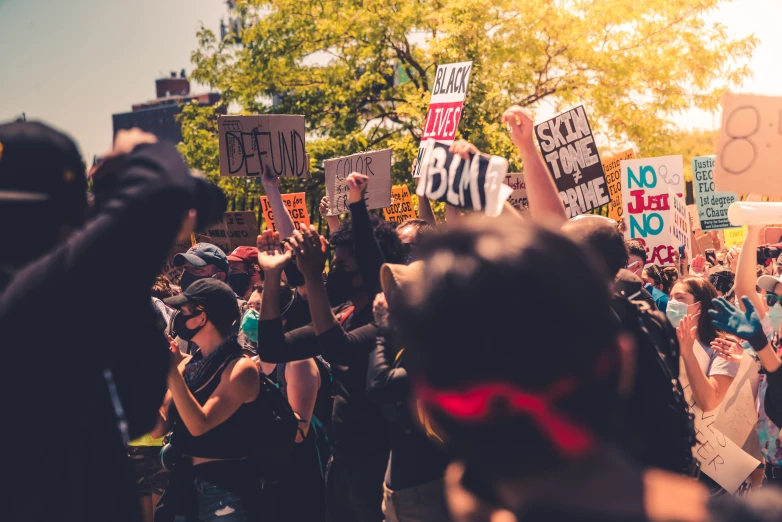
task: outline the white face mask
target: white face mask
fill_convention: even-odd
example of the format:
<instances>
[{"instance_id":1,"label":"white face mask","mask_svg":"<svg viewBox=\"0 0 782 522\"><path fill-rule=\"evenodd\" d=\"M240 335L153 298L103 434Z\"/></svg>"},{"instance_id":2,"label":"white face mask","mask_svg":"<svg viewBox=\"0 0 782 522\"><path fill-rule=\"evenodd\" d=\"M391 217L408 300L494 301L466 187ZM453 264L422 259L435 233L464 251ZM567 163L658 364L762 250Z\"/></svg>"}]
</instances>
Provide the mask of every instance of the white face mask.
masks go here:
<instances>
[{"instance_id":1,"label":"white face mask","mask_svg":"<svg viewBox=\"0 0 782 522\"><path fill-rule=\"evenodd\" d=\"M667 305L666 311L666 315L674 328L678 328L681 321L687 314L689 306L685 303L683 303L674 299L670 299Z\"/></svg>"}]
</instances>

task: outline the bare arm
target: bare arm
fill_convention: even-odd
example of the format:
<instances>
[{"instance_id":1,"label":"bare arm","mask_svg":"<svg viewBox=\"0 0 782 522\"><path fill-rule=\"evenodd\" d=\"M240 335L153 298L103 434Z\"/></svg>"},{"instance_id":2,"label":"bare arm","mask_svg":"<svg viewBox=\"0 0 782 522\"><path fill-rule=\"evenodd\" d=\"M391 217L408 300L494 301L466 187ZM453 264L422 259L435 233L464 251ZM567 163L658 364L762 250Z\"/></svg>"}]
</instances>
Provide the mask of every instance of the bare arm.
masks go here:
<instances>
[{"instance_id":1,"label":"bare arm","mask_svg":"<svg viewBox=\"0 0 782 522\"><path fill-rule=\"evenodd\" d=\"M262 182L270 205L274 216L274 223L278 232L283 239L291 236L295 229L293 221L282 199L279 189L279 178L275 176L271 176L263 175Z\"/></svg>"},{"instance_id":2,"label":"bare arm","mask_svg":"<svg viewBox=\"0 0 782 522\"><path fill-rule=\"evenodd\" d=\"M318 336L338 324L331 307L322 277L323 270L325 265L327 246L325 239L317 234L313 226L310 230L296 231L289 244L297 251L296 259L297 265L304 277L308 304L314 330Z\"/></svg>"},{"instance_id":3,"label":"bare arm","mask_svg":"<svg viewBox=\"0 0 782 522\"><path fill-rule=\"evenodd\" d=\"M169 408L172 398L171 392L167 390L163 403L159 409L156 423L154 428L151 430L150 435L154 438L160 438L165 436L170 430L170 423L168 414Z\"/></svg>"},{"instance_id":4,"label":"bare arm","mask_svg":"<svg viewBox=\"0 0 782 522\"><path fill-rule=\"evenodd\" d=\"M749 226L744 244L739 254L735 274L735 292L738 297L746 296L750 299L756 311L761 319L766 315L765 308L760 297L756 292L757 276L756 272L757 260L757 249L759 245L759 233L763 226ZM746 310L743 304L739 298L739 304L742 310Z\"/></svg>"},{"instance_id":5,"label":"bare arm","mask_svg":"<svg viewBox=\"0 0 782 522\"><path fill-rule=\"evenodd\" d=\"M695 354L696 328L696 316L687 315L682 319L676 333L679 339L682 359L684 363L686 373L697 405L705 412L712 411L720 405L734 377L721 375L707 376L701 366Z\"/></svg>"},{"instance_id":6,"label":"bare arm","mask_svg":"<svg viewBox=\"0 0 782 522\"><path fill-rule=\"evenodd\" d=\"M430 201L424 196L418 196L418 210L419 218L425 221L434 227L437 225L436 221L431 205Z\"/></svg>"},{"instance_id":7,"label":"bare arm","mask_svg":"<svg viewBox=\"0 0 782 522\"><path fill-rule=\"evenodd\" d=\"M513 106L506 110L502 117L502 121L508 125L513 143L518 147L521 156L529 204L530 216L537 220L545 219L557 225L563 224L568 218L553 179L533 141L533 133L534 123L529 113L524 109L518 106Z\"/></svg>"},{"instance_id":8,"label":"bare arm","mask_svg":"<svg viewBox=\"0 0 782 522\"><path fill-rule=\"evenodd\" d=\"M327 223L330 233L336 232L339 228L341 223L340 222L339 216L332 215L328 215L328 199L325 195L321 201L319 208L320 213L325 219Z\"/></svg>"},{"instance_id":9,"label":"bare arm","mask_svg":"<svg viewBox=\"0 0 782 522\"><path fill-rule=\"evenodd\" d=\"M296 437L296 443L302 442L307 435L312 417L319 387L319 373L314 359L307 359L288 363L285 369L285 377L287 384L287 393L290 406L300 421L299 426L300 430Z\"/></svg>"}]
</instances>

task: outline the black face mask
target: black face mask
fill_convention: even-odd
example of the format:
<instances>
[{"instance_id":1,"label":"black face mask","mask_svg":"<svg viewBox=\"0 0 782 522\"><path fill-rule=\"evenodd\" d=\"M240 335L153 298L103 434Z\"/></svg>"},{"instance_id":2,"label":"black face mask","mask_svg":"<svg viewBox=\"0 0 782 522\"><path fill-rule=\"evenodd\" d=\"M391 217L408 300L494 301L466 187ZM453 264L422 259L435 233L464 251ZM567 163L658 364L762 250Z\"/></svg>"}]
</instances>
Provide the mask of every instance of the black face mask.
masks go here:
<instances>
[{"instance_id":1,"label":"black face mask","mask_svg":"<svg viewBox=\"0 0 782 522\"><path fill-rule=\"evenodd\" d=\"M210 276L197 276L188 271L184 271L180 279L180 283L179 285L183 292L193 283L198 280L203 279Z\"/></svg>"},{"instance_id":2,"label":"black face mask","mask_svg":"<svg viewBox=\"0 0 782 522\"><path fill-rule=\"evenodd\" d=\"M326 282L326 289L331 306L335 307L349 301L353 296L355 289L353 286L353 279L359 271L349 272L343 269L333 269L329 271Z\"/></svg>"},{"instance_id":3,"label":"black face mask","mask_svg":"<svg viewBox=\"0 0 782 522\"><path fill-rule=\"evenodd\" d=\"M231 288L238 296L243 297L250 283L251 278L251 274L247 273L237 273L235 274L229 274L227 279L228 284Z\"/></svg>"},{"instance_id":4,"label":"black face mask","mask_svg":"<svg viewBox=\"0 0 782 522\"><path fill-rule=\"evenodd\" d=\"M173 319L173 335L187 341L191 341L196 334L202 329L204 325L191 329L186 324L187 321L203 313L204 312L199 311L193 314L187 315L181 311L177 311L175 316Z\"/></svg>"}]
</instances>

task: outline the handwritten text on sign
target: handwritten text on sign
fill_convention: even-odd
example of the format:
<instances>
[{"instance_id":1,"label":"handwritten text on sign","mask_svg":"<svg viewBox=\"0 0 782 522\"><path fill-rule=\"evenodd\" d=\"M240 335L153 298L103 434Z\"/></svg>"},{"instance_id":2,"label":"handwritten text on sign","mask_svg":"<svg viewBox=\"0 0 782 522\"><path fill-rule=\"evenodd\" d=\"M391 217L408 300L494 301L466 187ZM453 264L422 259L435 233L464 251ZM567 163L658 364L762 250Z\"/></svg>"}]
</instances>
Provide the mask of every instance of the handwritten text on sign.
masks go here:
<instances>
[{"instance_id":1,"label":"handwritten text on sign","mask_svg":"<svg viewBox=\"0 0 782 522\"><path fill-rule=\"evenodd\" d=\"M220 176L260 176L264 175L303 178L308 176L308 163L305 151L305 123L304 116L286 115L257 115L253 116L220 116L218 120Z\"/></svg>"},{"instance_id":2,"label":"handwritten text on sign","mask_svg":"<svg viewBox=\"0 0 782 522\"><path fill-rule=\"evenodd\" d=\"M714 179L718 190L739 193L757 193L775 197L782 197L782 179L779 175L779 169L782 164L782 97L774 97L737 94L726 92L723 99L722 123L718 142L716 163L714 169Z\"/></svg>"},{"instance_id":3,"label":"handwritten text on sign","mask_svg":"<svg viewBox=\"0 0 782 522\"><path fill-rule=\"evenodd\" d=\"M209 236L211 243L217 246L229 255L233 250L239 246L255 246L258 233L258 226L257 219L253 211L229 211L224 213L222 219L218 222L204 230L204 235Z\"/></svg>"},{"instance_id":4,"label":"handwritten text on sign","mask_svg":"<svg viewBox=\"0 0 782 522\"><path fill-rule=\"evenodd\" d=\"M698 217L703 231L720 230L731 227L728 217L728 207L734 202L739 200L736 193L716 191L713 179L713 172L716 156L701 156L692 158L693 180L693 186L694 196L698 210Z\"/></svg>"},{"instance_id":5,"label":"handwritten text on sign","mask_svg":"<svg viewBox=\"0 0 782 522\"><path fill-rule=\"evenodd\" d=\"M449 152L449 143L436 142L428 150L423 162L416 193L419 197L424 196L433 201L442 201L454 206L483 212L492 217L499 215L503 204L513 190L502 182L507 174L508 162L504 158L479 154L472 154L467 162L460 157Z\"/></svg>"},{"instance_id":6,"label":"handwritten text on sign","mask_svg":"<svg viewBox=\"0 0 782 522\"><path fill-rule=\"evenodd\" d=\"M310 225L310 221L306 205L306 193L291 193L289 194L281 194L283 202L294 224L296 230L308 229ZM260 196L261 211L265 220L267 230L277 231L275 223L272 209L267 196Z\"/></svg>"},{"instance_id":7,"label":"handwritten text on sign","mask_svg":"<svg viewBox=\"0 0 782 522\"><path fill-rule=\"evenodd\" d=\"M678 196L682 195L684 186L682 156L667 156L662 157L628 160L621 160L621 169L622 196L624 217L627 221L626 239L637 239L643 243L647 251L647 263L664 266L672 264L676 245L671 234L672 216L668 190L672 188Z\"/></svg>"},{"instance_id":8,"label":"handwritten text on sign","mask_svg":"<svg viewBox=\"0 0 782 522\"><path fill-rule=\"evenodd\" d=\"M401 223L409 219L416 218L411 195L409 189L405 184L400 186L394 186L392 190L392 201L391 206L383 210L385 219L390 222Z\"/></svg>"},{"instance_id":9,"label":"handwritten text on sign","mask_svg":"<svg viewBox=\"0 0 782 522\"><path fill-rule=\"evenodd\" d=\"M439 65L436 72L430 103L425 120L424 127L417 157L416 167L413 173L414 178L420 176L421 164L426 151L425 142L431 140L453 143L462 111L472 67L472 62L455 63Z\"/></svg>"},{"instance_id":10,"label":"handwritten text on sign","mask_svg":"<svg viewBox=\"0 0 782 522\"><path fill-rule=\"evenodd\" d=\"M623 214L622 198L621 161L635 158L635 153L631 148L606 160L602 163L608 189L610 200L608 207L607 217L617 221L621 221Z\"/></svg>"},{"instance_id":11,"label":"handwritten text on sign","mask_svg":"<svg viewBox=\"0 0 782 522\"><path fill-rule=\"evenodd\" d=\"M595 208L606 204L610 201L603 169L589 123L583 106L579 106L540 124L534 128L545 160L552 174L569 217L573 217L591 211Z\"/></svg>"},{"instance_id":12,"label":"handwritten text on sign","mask_svg":"<svg viewBox=\"0 0 782 522\"><path fill-rule=\"evenodd\" d=\"M338 215L350 212L348 201L348 187L346 180L350 174L354 172L365 175L369 178L365 196L365 202L368 209L387 208L391 203L391 148L377 151L366 152L324 161L326 190L326 194L329 204L329 215Z\"/></svg>"},{"instance_id":13,"label":"handwritten text on sign","mask_svg":"<svg viewBox=\"0 0 782 522\"><path fill-rule=\"evenodd\" d=\"M673 190L669 189L669 198L672 203L671 214L672 220L671 231L675 247L684 247L687 259L693 259L691 239L691 225L685 200L675 194Z\"/></svg>"},{"instance_id":14,"label":"handwritten text on sign","mask_svg":"<svg viewBox=\"0 0 782 522\"><path fill-rule=\"evenodd\" d=\"M510 173L505 176L504 183L510 187L513 191L508 200L511 205L518 211L524 211L528 209L528 203L526 186L523 175L522 173Z\"/></svg>"}]
</instances>

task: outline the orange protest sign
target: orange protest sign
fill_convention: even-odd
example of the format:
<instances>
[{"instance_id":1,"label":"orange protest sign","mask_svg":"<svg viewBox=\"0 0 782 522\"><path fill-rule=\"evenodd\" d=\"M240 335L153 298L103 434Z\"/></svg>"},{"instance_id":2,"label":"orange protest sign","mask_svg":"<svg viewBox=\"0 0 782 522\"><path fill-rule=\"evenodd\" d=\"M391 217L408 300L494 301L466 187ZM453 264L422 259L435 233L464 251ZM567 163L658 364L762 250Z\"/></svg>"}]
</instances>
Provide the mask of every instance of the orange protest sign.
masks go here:
<instances>
[{"instance_id":1,"label":"orange protest sign","mask_svg":"<svg viewBox=\"0 0 782 522\"><path fill-rule=\"evenodd\" d=\"M383 209L385 219L390 222L401 223L408 219L417 218L414 208L411 195L409 189L406 185L401 185L392 187L391 206Z\"/></svg>"},{"instance_id":2,"label":"orange protest sign","mask_svg":"<svg viewBox=\"0 0 782 522\"><path fill-rule=\"evenodd\" d=\"M281 194L283 202L294 223L296 230L310 227L310 220L306 206L306 194L302 192L298 193ZM266 222L266 230L276 231L273 212L267 196L260 196L261 211Z\"/></svg>"},{"instance_id":3,"label":"orange protest sign","mask_svg":"<svg viewBox=\"0 0 782 522\"><path fill-rule=\"evenodd\" d=\"M635 155L633 150L629 149L614 156L602 162L604 172L610 200L608 204L608 212L606 216L618 222L622 220L623 209L622 202L621 171L621 160L627 160L634 159Z\"/></svg>"}]
</instances>

